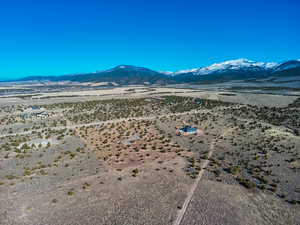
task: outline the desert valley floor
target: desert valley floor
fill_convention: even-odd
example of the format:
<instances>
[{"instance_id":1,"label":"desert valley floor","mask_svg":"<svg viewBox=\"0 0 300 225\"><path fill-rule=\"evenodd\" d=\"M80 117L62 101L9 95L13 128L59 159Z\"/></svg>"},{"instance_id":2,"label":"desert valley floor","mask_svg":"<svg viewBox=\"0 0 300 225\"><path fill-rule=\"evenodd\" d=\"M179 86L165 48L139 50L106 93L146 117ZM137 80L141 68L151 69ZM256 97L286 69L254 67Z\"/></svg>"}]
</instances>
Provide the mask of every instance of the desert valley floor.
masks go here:
<instances>
[{"instance_id":1,"label":"desert valley floor","mask_svg":"<svg viewBox=\"0 0 300 225\"><path fill-rule=\"evenodd\" d=\"M266 94L219 92L169 88L126 87L107 90L68 92L53 92L36 95L9 95L0 97L0 225L198 225L270 225L300 225L300 100L297 95L290 96ZM181 132L186 127L196 128L197 132Z\"/></svg>"}]
</instances>

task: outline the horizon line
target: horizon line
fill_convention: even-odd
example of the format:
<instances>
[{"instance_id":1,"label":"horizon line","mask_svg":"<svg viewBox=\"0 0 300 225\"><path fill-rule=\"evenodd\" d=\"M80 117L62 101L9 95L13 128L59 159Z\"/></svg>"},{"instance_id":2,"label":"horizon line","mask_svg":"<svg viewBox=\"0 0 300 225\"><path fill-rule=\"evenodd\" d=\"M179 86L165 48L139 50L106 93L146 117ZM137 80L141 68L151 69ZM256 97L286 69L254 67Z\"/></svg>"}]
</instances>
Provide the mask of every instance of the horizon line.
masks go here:
<instances>
[{"instance_id":1,"label":"horizon line","mask_svg":"<svg viewBox=\"0 0 300 225\"><path fill-rule=\"evenodd\" d=\"M163 73L174 73L182 71L193 70L197 69L204 68L217 64L219 64L232 61L245 60L256 63L274 63L281 64L285 62L292 61L300 61L300 57L299 59L293 59L278 61L257 61L246 58L234 58L236 59L231 59L219 62L212 63L207 66L202 66L186 69L182 69L174 71L166 70L156 70L152 69L149 67L142 66L131 64L120 64L116 66L110 67L106 69L98 70L90 72L77 72L52 75L25 75L18 78L14 78L6 80L0 80L0 82L12 82L20 80L25 78L32 77L50 77L69 76L80 75L96 73L107 71L118 67L125 66L139 67L142 68L149 69L156 72Z\"/></svg>"}]
</instances>

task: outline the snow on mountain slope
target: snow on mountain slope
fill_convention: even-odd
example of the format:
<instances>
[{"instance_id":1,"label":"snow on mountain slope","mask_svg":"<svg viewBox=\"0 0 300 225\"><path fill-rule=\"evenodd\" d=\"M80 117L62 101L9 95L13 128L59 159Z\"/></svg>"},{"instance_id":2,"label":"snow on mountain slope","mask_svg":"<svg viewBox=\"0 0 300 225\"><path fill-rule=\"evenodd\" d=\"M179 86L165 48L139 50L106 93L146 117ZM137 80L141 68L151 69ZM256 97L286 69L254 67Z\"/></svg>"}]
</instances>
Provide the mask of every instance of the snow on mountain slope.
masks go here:
<instances>
[{"instance_id":1,"label":"snow on mountain slope","mask_svg":"<svg viewBox=\"0 0 300 225\"><path fill-rule=\"evenodd\" d=\"M202 68L196 68L192 69L182 70L174 72L174 75L188 73L193 73L198 71Z\"/></svg>"},{"instance_id":2,"label":"snow on mountain slope","mask_svg":"<svg viewBox=\"0 0 300 225\"><path fill-rule=\"evenodd\" d=\"M176 75L181 74L192 73L195 75L206 75L212 73L228 71L237 70L251 70L255 71L260 70L267 70L275 68L278 64L279 63L271 62L272 63L257 62L246 59L239 59L235 60L231 60L220 63L216 63L211 65L211 66L195 69L178 71L174 73Z\"/></svg>"},{"instance_id":3,"label":"snow on mountain slope","mask_svg":"<svg viewBox=\"0 0 300 225\"><path fill-rule=\"evenodd\" d=\"M187 83L203 81L213 81L236 80L258 78L262 78L274 76L300 76L300 60L291 60L283 62L284 63L257 62L246 59L237 59L213 64L207 67L202 67L194 69L177 71L177 72L156 71L142 67L127 65L122 65L106 70L99 71L92 73L87 73L57 76L36 76L26 77L18 81L40 80L47 81L63 81L86 82L115 82L121 84L143 84L148 83L152 84L183 83Z\"/></svg>"},{"instance_id":4,"label":"snow on mountain slope","mask_svg":"<svg viewBox=\"0 0 300 225\"><path fill-rule=\"evenodd\" d=\"M173 75L174 73L175 72L167 71L159 71L159 73L166 75Z\"/></svg>"},{"instance_id":5,"label":"snow on mountain slope","mask_svg":"<svg viewBox=\"0 0 300 225\"><path fill-rule=\"evenodd\" d=\"M243 67L256 67L271 68L277 65L277 63L271 63L257 62L246 59L236 59L238 60L234 60L226 61L222 63L217 63L210 66L207 68L212 70L215 69L226 69L228 68L239 69Z\"/></svg>"}]
</instances>

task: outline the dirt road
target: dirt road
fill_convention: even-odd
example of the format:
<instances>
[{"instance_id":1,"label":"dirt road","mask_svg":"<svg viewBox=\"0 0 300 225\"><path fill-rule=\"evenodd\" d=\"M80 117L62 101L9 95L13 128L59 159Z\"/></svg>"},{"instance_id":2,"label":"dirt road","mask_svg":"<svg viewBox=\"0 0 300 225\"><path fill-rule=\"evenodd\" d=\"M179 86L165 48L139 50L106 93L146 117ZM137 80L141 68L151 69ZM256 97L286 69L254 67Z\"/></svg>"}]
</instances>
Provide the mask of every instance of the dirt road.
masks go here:
<instances>
[{"instance_id":1,"label":"dirt road","mask_svg":"<svg viewBox=\"0 0 300 225\"><path fill-rule=\"evenodd\" d=\"M177 217L173 224L174 225L180 225L183 218L185 214L193 196L196 189L205 171L204 169L206 168L213 153L216 141L214 139L210 145L210 149L208 155L208 159L204 161L205 162L201 165L201 169L198 175L198 176L192 186L185 200L181 210L178 212Z\"/></svg>"},{"instance_id":2,"label":"dirt road","mask_svg":"<svg viewBox=\"0 0 300 225\"><path fill-rule=\"evenodd\" d=\"M101 121L89 123L72 125L65 126L51 127L50 128L50 129L55 130L69 129L73 129L82 127L87 126L92 126L101 125L105 124L122 122L126 121L137 120L135 121L144 120L150 120L157 119L168 116L177 116L191 114L195 114L199 112L196 110L191 110L193 111L189 111L180 113L173 113L160 115L156 116L140 117L135 117L116 119L104 121ZM4 134L0 135L0 138L5 137L19 135L25 135L30 134L34 131L35 132L39 132L44 130L46 128L41 128L43 129L38 129L31 131L17 132L19 133Z\"/></svg>"}]
</instances>

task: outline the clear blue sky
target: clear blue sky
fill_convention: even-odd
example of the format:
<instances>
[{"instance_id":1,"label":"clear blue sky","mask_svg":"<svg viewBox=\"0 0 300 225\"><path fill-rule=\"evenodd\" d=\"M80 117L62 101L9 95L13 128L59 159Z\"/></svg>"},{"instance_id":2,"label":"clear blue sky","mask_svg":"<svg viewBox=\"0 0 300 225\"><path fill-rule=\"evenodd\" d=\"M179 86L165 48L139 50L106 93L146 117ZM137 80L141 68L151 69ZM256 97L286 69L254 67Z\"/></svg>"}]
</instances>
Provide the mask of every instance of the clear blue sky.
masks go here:
<instances>
[{"instance_id":1,"label":"clear blue sky","mask_svg":"<svg viewBox=\"0 0 300 225\"><path fill-rule=\"evenodd\" d=\"M31 75L56 75L83 72L90 72L109 68L121 64L127 64L147 67L152 69L173 71L203 66L216 62L238 58L247 58L260 61L280 61L300 58L300 0L206 0L68 0L1 0L0 11L0 79L9 79Z\"/></svg>"}]
</instances>

